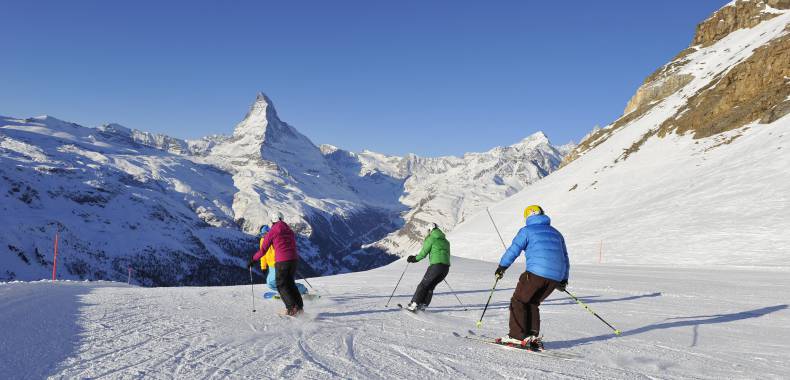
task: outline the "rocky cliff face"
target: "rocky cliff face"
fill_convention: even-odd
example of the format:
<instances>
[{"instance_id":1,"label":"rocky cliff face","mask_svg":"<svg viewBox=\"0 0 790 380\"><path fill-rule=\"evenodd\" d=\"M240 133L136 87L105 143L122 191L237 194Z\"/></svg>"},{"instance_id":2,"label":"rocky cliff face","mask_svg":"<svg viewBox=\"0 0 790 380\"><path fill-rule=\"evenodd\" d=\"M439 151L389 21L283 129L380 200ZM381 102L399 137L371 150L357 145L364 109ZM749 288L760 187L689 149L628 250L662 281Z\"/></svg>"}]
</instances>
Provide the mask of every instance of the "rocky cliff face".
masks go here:
<instances>
[{"instance_id":1,"label":"rocky cliff face","mask_svg":"<svg viewBox=\"0 0 790 380\"><path fill-rule=\"evenodd\" d=\"M790 0L738 0L729 3L698 25L690 47L682 51L668 63L647 77L626 106L623 116L605 128L593 131L580 142L576 149L565 157L562 166L567 165L604 142L620 129L649 114L657 105L670 106L664 100L675 94L683 94L683 104L674 104L676 112L647 133L624 152L622 159L633 153L651 136L665 136L670 132L684 133L693 132L695 137L700 138L735 129L757 120L768 122L778 119L788 112L787 97L790 90L787 80L790 63L788 56L788 12ZM762 30L760 34L751 38L746 31Z\"/></svg>"},{"instance_id":2,"label":"rocky cliff face","mask_svg":"<svg viewBox=\"0 0 790 380\"><path fill-rule=\"evenodd\" d=\"M709 46L735 31L740 29L751 28L776 16L781 13L774 10L785 10L790 8L790 0L735 0L725 6L697 26L695 35L691 46L699 45L703 47Z\"/></svg>"},{"instance_id":3,"label":"rocky cliff face","mask_svg":"<svg viewBox=\"0 0 790 380\"><path fill-rule=\"evenodd\" d=\"M787 34L757 49L750 57L726 72L721 74L689 99L686 105L682 107L670 118L661 124L659 136L664 136L671 132L683 133L692 132L695 138L702 138L739 128L754 121L767 124L779 119L790 111L790 45L790 35Z\"/></svg>"}]
</instances>

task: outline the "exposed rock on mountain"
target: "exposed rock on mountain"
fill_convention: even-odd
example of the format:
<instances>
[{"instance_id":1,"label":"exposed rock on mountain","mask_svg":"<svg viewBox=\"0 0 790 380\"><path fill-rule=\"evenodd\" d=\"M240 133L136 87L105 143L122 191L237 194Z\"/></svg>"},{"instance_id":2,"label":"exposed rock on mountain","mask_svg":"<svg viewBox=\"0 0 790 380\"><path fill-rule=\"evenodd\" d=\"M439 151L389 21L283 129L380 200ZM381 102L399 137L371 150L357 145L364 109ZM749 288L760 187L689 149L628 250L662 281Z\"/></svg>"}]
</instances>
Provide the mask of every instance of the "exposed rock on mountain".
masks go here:
<instances>
[{"instance_id":1,"label":"exposed rock on mountain","mask_svg":"<svg viewBox=\"0 0 790 380\"><path fill-rule=\"evenodd\" d=\"M692 44L707 47L735 31L741 29L751 28L780 14L777 10L785 10L790 8L790 0L734 0L716 12L710 17L698 25L696 31Z\"/></svg>"}]
</instances>

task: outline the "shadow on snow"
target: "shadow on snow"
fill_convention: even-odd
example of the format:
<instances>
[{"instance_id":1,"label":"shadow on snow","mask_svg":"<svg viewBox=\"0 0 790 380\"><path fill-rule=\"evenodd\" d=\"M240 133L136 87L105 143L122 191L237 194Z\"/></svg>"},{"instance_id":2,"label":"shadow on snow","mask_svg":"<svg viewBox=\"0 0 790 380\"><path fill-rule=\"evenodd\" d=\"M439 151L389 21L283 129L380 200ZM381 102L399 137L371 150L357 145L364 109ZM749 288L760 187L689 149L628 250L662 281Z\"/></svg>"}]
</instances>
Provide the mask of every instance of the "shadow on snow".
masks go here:
<instances>
[{"instance_id":1,"label":"shadow on snow","mask_svg":"<svg viewBox=\"0 0 790 380\"><path fill-rule=\"evenodd\" d=\"M624 331L621 336L629 336L641 334L650 331L692 326L695 328L700 325L716 324L732 322L742 320L761 317L778 311L787 309L789 305L783 304L755 309L741 312L723 314L678 318L671 319L678 319L695 318L693 319L659 323L648 325L638 328ZM571 340L550 342L546 343L547 348L557 349L568 348L582 345L593 342L604 341L614 338L616 336L610 333L608 334Z\"/></svg>"}]
</instances>

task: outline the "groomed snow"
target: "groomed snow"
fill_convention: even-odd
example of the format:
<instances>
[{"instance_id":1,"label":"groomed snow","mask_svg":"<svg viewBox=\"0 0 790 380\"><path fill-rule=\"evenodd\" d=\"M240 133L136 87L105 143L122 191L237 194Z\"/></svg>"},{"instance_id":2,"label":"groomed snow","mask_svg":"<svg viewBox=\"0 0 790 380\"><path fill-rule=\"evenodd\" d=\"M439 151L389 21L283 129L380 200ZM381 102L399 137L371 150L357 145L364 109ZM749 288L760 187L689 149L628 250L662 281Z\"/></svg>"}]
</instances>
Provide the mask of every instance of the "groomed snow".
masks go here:
<instances>
[{"instance_id":1,"label":"groomed snow","mask_svg":"<svg viewBox=\"0 0 790 380\"><path fill-rule=\"evenodd\" d=\"M439 286L429 313L414 315L384 305L406 263L402 260L372 271L310 279L310 283L325 295L320 301L306 303L307 316L296 320L275 315L282 304L257 298L264 290L262 284L255 287L257 312L252 314L250 286L225 287L139 288L122 284L45 282L0 284L0 378L207 378L313 378L414 378L419 379L582 378L631 379L638 378L743 378L780 379L790 372L790 314L787 303L790 279L786 272L749 270L704 270L597 265L573 266L570 289L625 333L619 337L563 294L554 294L541 306L547 349L579 356L572 360L545 357L454 337L452 332L497 335L506 333L508 301L524 263L521 258L500 282L481 329L474 328L493 280L495 264L455 258L448 281L471 310L464 311L443 283ZM407 302L425 268L425 263L411 264L390 306Z\"/></svg>"}]
</instances>

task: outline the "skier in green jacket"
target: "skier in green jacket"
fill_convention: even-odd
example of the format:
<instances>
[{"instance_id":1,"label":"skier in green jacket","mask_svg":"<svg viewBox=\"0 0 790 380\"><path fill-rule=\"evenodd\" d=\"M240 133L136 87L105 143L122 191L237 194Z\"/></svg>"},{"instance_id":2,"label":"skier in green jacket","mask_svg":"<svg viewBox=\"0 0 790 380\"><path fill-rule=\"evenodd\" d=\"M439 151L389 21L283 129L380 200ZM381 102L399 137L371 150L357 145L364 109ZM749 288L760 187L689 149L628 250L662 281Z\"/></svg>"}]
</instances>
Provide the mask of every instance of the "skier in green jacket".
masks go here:
<instances>
[{"instance_id":1,"label":"skier in green jacket","mask_svg":"<svg viewBox=\"0 0 790 380\"><path fill-rule=\"evenodd\" d=\"M449 272L450 264L450 244L445 235L434 222L430 229L422 248L418 255L409 256L406 260L410 263L416 263L428 256L430 264L422 280L418 286L407 309L413 312L424 309L430 304L433 294L434 289L440 282L444 280Z\"/></svg>"}]
</instances>

